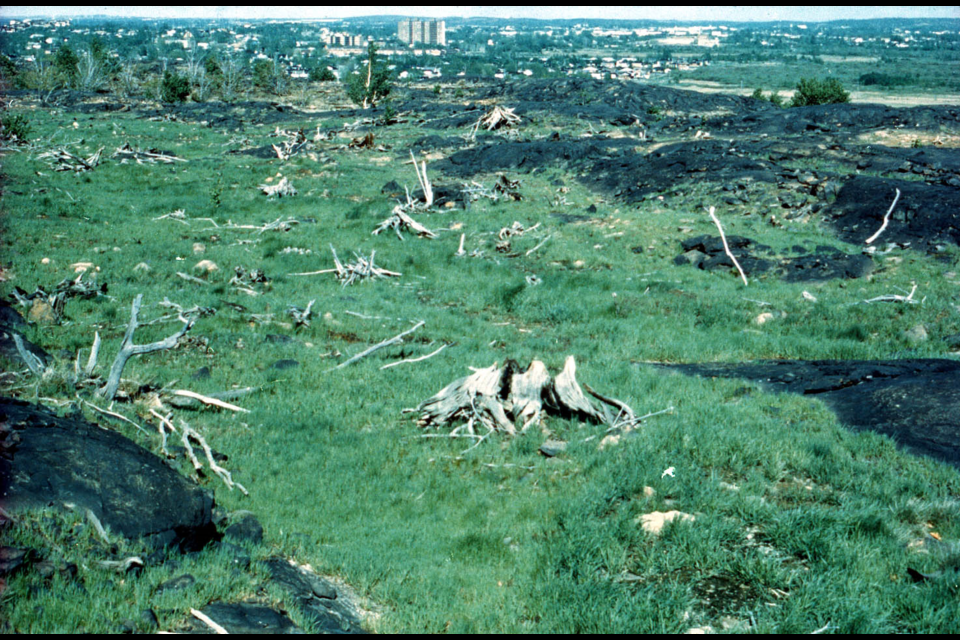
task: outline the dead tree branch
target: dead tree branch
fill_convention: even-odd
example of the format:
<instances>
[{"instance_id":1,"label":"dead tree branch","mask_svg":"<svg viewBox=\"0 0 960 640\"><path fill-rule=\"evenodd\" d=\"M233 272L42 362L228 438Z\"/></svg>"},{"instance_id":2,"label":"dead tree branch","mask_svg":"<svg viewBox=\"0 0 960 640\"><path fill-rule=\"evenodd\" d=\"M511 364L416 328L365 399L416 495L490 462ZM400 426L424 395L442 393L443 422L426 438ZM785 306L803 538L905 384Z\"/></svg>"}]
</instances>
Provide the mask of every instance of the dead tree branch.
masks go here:
<instances>
[{"instance_id":1,"label":"dead tree branch","mask_svg":"<svg viewBox=\"0 0 960 640\"><path fill-rule=\"evenodd\" d=\"M421 327L425 325L425 321L419 321L415 326L389 339L379 343L354 356L333 368L326 371L327 372L341 369L383 348L394 344L398 344L402 342L404 337L412 333Z\"/></svg>"},{"instance_id":2,"label":"dead tree branch","mask_svg":"<svg viewBox=\"0 0 960 640\"><path fill-rule=\"evenodd\" d=\"M883 218L881 226L876 233L869 237L864 243L868 245L873 243L887 227L890 217L898 201L901 194L899 188L897 188L894 200L887 212Z\"/></svg>"},{"instance_id":3,"label":"dead tree branch","mask_svg":"<svg viewBox=\"0 0 960 640\"><path fill-rule=\"evenodd\" d=\"M728 244L722 227L719 220L715 214L715 207L711 206L708 211L711 218L716 225L719 231L726 255L730 258L737 269L745 285L748 286L748 282L743 270L736 258L730 249Z\"/></svg>"},{"instance_id":4,"label":"dead tree branch","mask_svg":"<svg viewBox=\"0 0 960 640\"><path fill-rule=\"evenodd\" d=\"M134 333L138 326L138 316L142 302L142 294L138 294L133 302L131 310L131 317L119 351L110 369L107 383L99 393L99 395L109 401L113 400L119 385L122 372L127 362L132 356L144 354L175 347L178 341L194 324L196 318L183 319L183 327L175 334L163 340L145 345L137 345L133 343Z\"/></svg>"}]
</instances>

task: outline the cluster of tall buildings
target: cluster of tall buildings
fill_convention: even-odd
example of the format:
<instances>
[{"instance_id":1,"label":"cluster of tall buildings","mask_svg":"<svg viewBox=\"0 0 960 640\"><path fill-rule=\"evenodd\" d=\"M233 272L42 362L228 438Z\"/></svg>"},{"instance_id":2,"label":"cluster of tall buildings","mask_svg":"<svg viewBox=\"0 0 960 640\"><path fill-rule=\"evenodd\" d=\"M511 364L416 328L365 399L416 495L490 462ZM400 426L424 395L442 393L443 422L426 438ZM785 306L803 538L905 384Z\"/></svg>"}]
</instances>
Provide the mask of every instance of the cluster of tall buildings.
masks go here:
<instances>
[{"instance_id":1,"label":"cluster of tall buildings","mask_svg":"<svg viewBox=\"0 0 960 640\"><path fill-rule=\"evenodd\" d=\"M324 43L330 46L349 47L364 47L370 38L367 36L357 35L353 35L345 33L331 33L321 35Z\"/></svg>"},{"instance_id":2,"label":"cluster of tall buildings","mask_svg":"<svg viewBox=\"0 0 960 640\"><path fill-rule=\"evenodd\" d=\"M409 45L414 45L418 44L438 46L446 46L446 33L445 21L441 20L425 21L412 19L399 21L397 35L399 40Z\"/></svg>"}]
</instances>

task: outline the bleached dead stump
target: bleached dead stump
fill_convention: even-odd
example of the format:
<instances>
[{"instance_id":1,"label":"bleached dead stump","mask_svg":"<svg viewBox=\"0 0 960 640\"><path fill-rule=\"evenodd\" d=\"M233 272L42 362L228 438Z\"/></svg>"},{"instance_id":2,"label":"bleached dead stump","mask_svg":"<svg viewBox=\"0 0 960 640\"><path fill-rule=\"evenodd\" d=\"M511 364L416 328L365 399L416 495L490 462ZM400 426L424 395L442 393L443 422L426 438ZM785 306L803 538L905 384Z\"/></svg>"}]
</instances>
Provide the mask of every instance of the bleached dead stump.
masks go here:
<instances>
[{"instance_id":1,"label":"bleached dead stump","mask_svg":"<svg viewBox=\"0 0 960 640\"><path fill-rule=\"evenodd\" d=\"M562 372L552 380L543 362L534 359L525 370L509 359L502 368L496 364L484 369L471 368L474 374L453 381L415 410L420 414L418 425L425 427L437 427L465 419L467 431L473 434L473 426L479 422L491 431L504 432L513 435L539 423L545 414L610 425L617 422L603 404L599 409L587 398L576 379L576 366L573 356L567 356ZM632 418L633 412L624 402L593 393L595 397L603 403L617 408L620 416L626 415ZM451 435L455 435L464 426L458 426Z\"/></svg>"}]
</instances>

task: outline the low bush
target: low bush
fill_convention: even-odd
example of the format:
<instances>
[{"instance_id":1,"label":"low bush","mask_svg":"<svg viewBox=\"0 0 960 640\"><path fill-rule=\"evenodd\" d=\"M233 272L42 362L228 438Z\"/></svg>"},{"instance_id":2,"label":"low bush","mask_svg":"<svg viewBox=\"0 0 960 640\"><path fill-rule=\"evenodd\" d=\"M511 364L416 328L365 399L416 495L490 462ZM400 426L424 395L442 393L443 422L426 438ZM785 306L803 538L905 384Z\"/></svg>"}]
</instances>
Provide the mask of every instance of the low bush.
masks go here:
<instances>
[{"instance_id":1,"label":"low bush","mask_svg":"<svg viewBox=\"0 0 960 640\"><path fill-rule=\"evenodd\" d=\"M843 87L841 82L833 77L828 79L802 78L798 84L790 105L792 107L844 103L850 102L850 95Z\"/></svg>"}]
</instances>

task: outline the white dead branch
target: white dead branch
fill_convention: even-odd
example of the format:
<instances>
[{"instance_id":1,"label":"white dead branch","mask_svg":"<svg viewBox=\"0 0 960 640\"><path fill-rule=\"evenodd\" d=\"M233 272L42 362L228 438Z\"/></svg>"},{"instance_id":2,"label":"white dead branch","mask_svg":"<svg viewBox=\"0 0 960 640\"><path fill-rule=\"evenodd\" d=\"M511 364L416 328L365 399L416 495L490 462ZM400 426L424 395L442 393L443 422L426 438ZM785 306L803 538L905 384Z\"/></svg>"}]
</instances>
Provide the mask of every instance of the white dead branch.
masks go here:
<instances>
[{"instance_id":1,"label":"white dead branch","mask_svg":"<svg viewBox=\"0 0 960 640\"><path fill-rule=\"evenodd\" d=\"M387 340L381 342L371 347L352 357L333 368L326 371L327 372L337 370L345 367L383 348L395 344L403 343L403 338L419 329L421 327L425 325L425 321L419 321L415 326Z\"/></svg>"},{"instance_id":2,"label":"white dead branch","mask_svg":"<svg viewBox=\"0 0 960 640\"><path fill-rule=\"evenodd\" d=\"M250 413L250 411L241 407L223 401L213 397L203 395L187 390L175 390L172 395L194 399L205 404L237 412L246 413Z\"/></svg>"},{"instance_id":3,"label":"white dead branch","mask_svg":"<svg viewBox=\"0 0 960 640\"><path fill-rule=\"evenodd\" d=\"M748 281L739 263L731 251L727 242L723 229L719 220L715 214L715 207L711 206L708 211L709 215L716 225L719 231L726 255L730 258L737 269L745 285L748 286Z\"/></svg>"},{"instance_id":4,"label":"white dead branch","mask_svg":"<svg viewBox=\"0 0 960 640\"><path fill-rule=\"evenodd\" d=\"M12 336L21 359L35 377L41 377L46 369L39 357L27 350L20 335L15 332L10 332Z\"/></svg>"},{"instance_id":5,"label":"white dead branch","mask_svg":"<svg viewBox=\"0 0 960 640\"><path fill-rule=\"evenodd\" d=\"M275 196L279 197L296 195L297 191L285 176L276 185L264 184L259 185L258 187L263 193L269 197Z\"/></svg>"},{"instance_id":6,"label":"white dead branch","mask_svg":"<svg viewBox=\"0 0 960 640\"><path fill-rule=\"evenodd\" d=\"M389 229L393 229L396 233L399 239L404 239L401 233L402 229L408 229L414 232L420 237L424 237L433 239L438 237L436 233L428 229L408 215L403 206L399 205L394 208L391 216L380 223L376 229L372 232L372 235L378 235L383 231Z\"/></svg>"},{"instance_id":7,"label":"white dead branch","mask_svg":"<svg viewBox=\"0 0 960 640\"><path fill-rule=\"evenodd\" d=\"M93 154L86 158L75 155L63 148L51 150L38 155L37 159L47 160L50 167L56 171L71 171L80 172L92 170L98 166L103 148L102 147Z\"/></svg>"},{"instance_id":8,"label":"white dead branch","mask_svg":"<svg viewBox=\"0 0 960 640\"><path fill-rule=\"evenodd\" d=\"M471 436L475 435L474 424L482 425L490 432L496 431L511 434L528 429L532 425L539 424L545 414L568 418L573 417L599 424L615 425L624 416L629 420L635 420L633 411L624 402L593 393L603 404L598 408L586 397L576 379L576 365L573 356L567 356L562 372L552 379L545 365L535 359L524 371L514 361L507 361L502 368L496 364L484 369L471 368L472 374L454 381L414 410L420 414L418 425L425 427L435 427L463 419L467 423L456 428L453 433L458 434L463 427ZM605 406L612 406L619 411L617 417L612 417Z\"/></svg>"},{"instance_id":9,"label":"white dead branch","mask_svg":"<svg viewBox=\"0 0 960 640\"><path fill-rule=\"evenodd\" d=\"M225 628L215 622L210 618L197 609L191 608L190 610L191 614L213 630L215 634L228 635L229 633Z\"/></svg>"},{"instance_id":10,"label":"white dead branch","mask_svg":"<svg viewBox=\"0 0 960 640\"><path fill-rule=\"evenodd\" d=\"M916 300L913 296L917 289L917 285L914 283L910 291L906 296L894 294L880 296L862 301L866 304L877 302L901 302L907 304L919 304L923 302L923 300Z\"/></svg>"},{"instance_id":11,"label":"white dead branch","mask_svg":"<svg viewBox=\"0 0 960 640\"><path fill-rule=\"evenodd\" d=\"M333 255L335 266L334 272L344 287L369 278L400 277L401 273L380 268L374 264L375 251L372 251L369 259L357 252L354 253L356 261L345 265L340 262L335 250L331 244L330 248Z\"/></svg>"},{"instance_id":12,"label":"white dead branch","mask_svg":"<svg viewBox=\"0 0 960 640\"><path fill-rule=\"evenodd\" d=\"M413 165L417 174L418 180L424 193L424 203L422 206L423 209L428 209L434 203L434 195L431 184L427 176L426 169L426 163L424 160L420 168L411 150L410 154Z\"/></svg>"},{"instance_id":13,"label":"white dead branch","mask_svg":"<svg viewBox=\"0 0 960 640\"><path fill-rule=\"evenodd\" d=\"M406 363L413 363L423 361L433 357L438 354L450 345L449 344L445 344L429 354L420 357L401 360L383 365L379 370L384 370L390 368Z\"/></svg>"},{"instance_id":14,"label":"white dead branch","mask_svg":"<svg viewBox=\"0 0 960 640\"><path fill-rule=\"evenodd\" d=\"M868 245L873 243L887 227L890 217L898 201L901 194L900 190L896 188L896 193L893 202L882 220L882 224L876 233L869 237L864 243Z\"/></svg>"},{"instance_id":15,"label":"white dead branch","mask_svg":"<svg viewBox=\"0 0 960 640\"><path fill-rule=\"evenodd\" d=\"M193 439L201 445L208 463L210 470L220 477L229 490L232 490L235 485L244 495L249 495L247 491L240 483L233 481L230 472L217 464L214 459L212 450L202 435L192 428L184 421L180 419L181 431L181 438L187 452L197 470L202 468L196 458L189 440Z\"/></svg>"},{"instance_id":16,"label":"white dead branch","mask_svg":"<svg viewBox=\"0 0 960 640\"><path fill-rule=\"evenodd\" d=\"M284 161L295 155L307 147L308 141L303 131L290 132L277 127L274 133L274 135L286 138L280 146L273 144L272 147L280 160Z\"/></svg>"},{"instance_id":17,"label":"white dead branch","mask_svg":"<svg viewBox=\"0 0 960 640\"><path fill-rule=\"evenodd\" d=\"M524 233L533 231L540 226L540 222L529 228L525 228L523 224L516 220L510 227L502 227L497 236L500 240L504 240L510 237L521 237Z\"/></svg>"},{"instance_id":18,"label":"white dead branch","mask_svg":"<svg viewBox=\"0 0 960 640\"><path fill-rule=\"evenodd\" d=\"M287 312L294 321L294 327L309 327L310 325L311 310L316 300L312 299L308 304L304 310L292 305L288 307Z\"/></svg>"},{"instance_id":19,"label":"white dead branch","mask_svg":"<svg viewBox=\"0 0 960 640\"><path fill-rule=\"evenodd\" d=\"M183 327L176 333L163 340L145 345L137 345L133 343L133 335L139 325L138 316L142 302L142 294L138 294L133 302L131 310L131 317L119 351L111 367L106 385L98 393L109 401L114 399L123 369L127 362L132 356L144 354L175 347L178 341L194 324L196 318L183 319Z\"/></svg>"},{"instance_id":20,"label":"white dead branch","mask_svg":"<svg viewBox=\"0 0 960 640\"><path fill-rule=\"evenodd\" d=\"M118 147L111 157L120 159L120 164L124 164L129 160L133 160L140 165L146 163L153 164L158 163L171 164L177 162L186 162L185 159L155 151L145 151L138 148L134 149L130 147L129 143L125 143L120 147Z\"/></svg>"},{"instance_id":21,"label":"white dead branch","mask_svg":"<svg viewBox=\"0 0 960 640\"><path fill-rule=\"evenodd\" d=\"M465 233L461 235L459 243L459 247L455 255L457 257L462 257L466 255L464 248L465 237Z\"/></svg>"},{"instance_id":22,"label":"white dead branch","mask_svg":"<svg viewBox=\"0 0 960 640\"><path fill-rule=\"evenodd\" d=\"M152 219L156 221L167 219L175 220L189 226L189 222L186 217L185 210L183 209L179 209L169 213Z\"/></svg>"}]
</instances>

